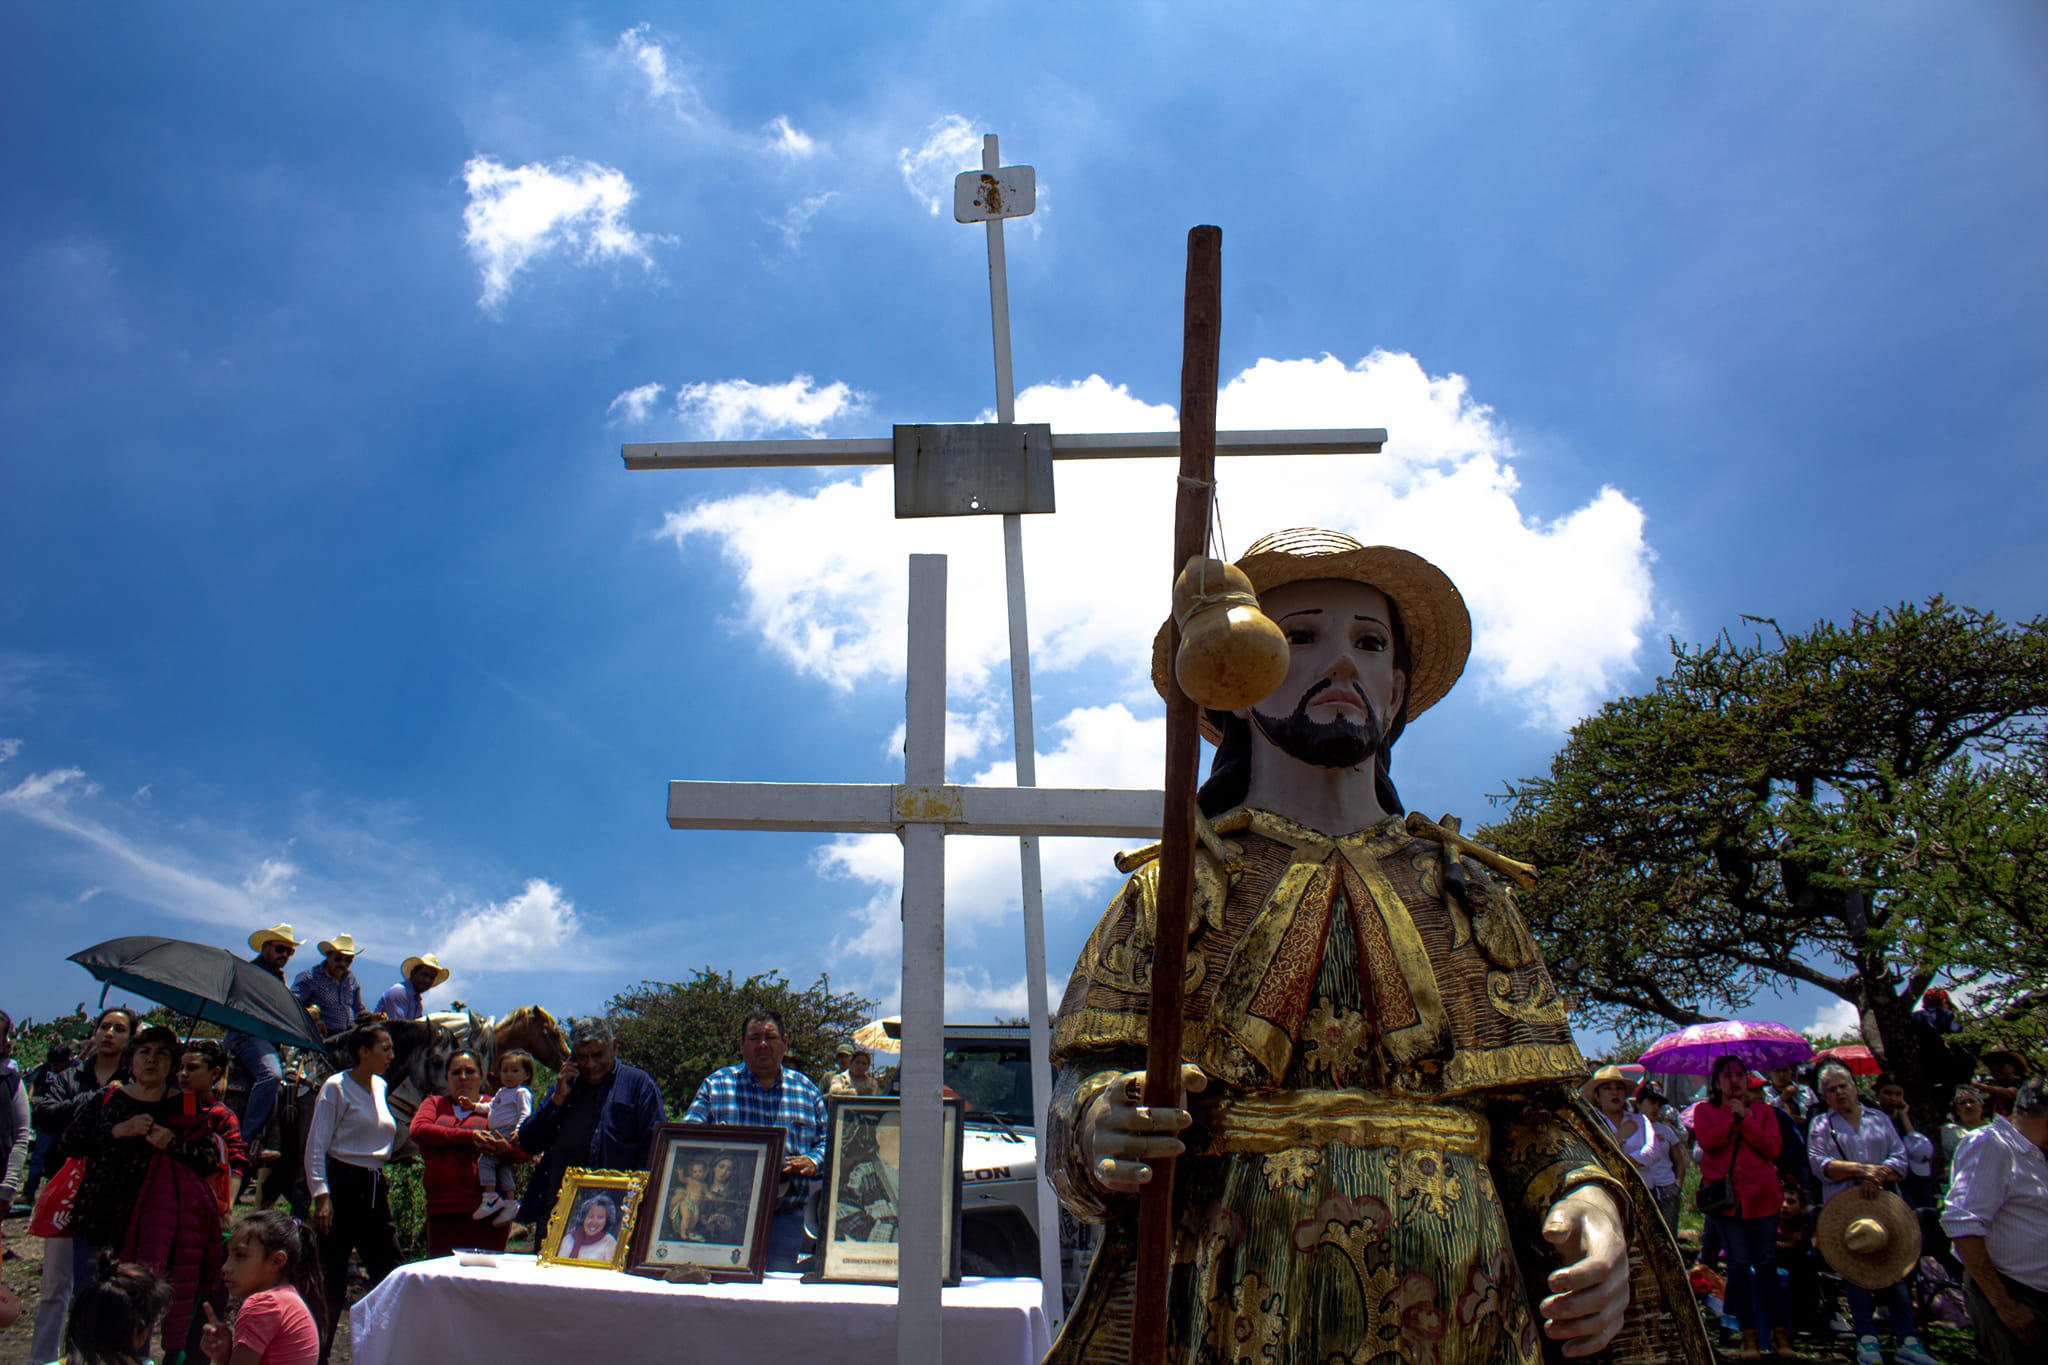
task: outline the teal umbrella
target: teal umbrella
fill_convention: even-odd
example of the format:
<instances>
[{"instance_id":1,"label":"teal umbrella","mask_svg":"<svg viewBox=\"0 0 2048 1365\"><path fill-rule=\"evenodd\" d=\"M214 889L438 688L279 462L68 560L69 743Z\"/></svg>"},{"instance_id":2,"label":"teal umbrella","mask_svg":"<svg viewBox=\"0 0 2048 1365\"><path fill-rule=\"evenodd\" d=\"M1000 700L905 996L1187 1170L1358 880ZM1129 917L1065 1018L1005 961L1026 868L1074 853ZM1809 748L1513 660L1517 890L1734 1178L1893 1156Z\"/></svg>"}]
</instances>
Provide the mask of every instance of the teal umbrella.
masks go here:
<instances>
[{"instance_id":1,"label":"teal umbrella","mask_svg":"<svg viewBox=\"0 0 2048 1365\"><path fill-rule=\"evenodd\" d=\"M118 987L187 1015L282 1045L324 1049L324 1042L313 1030L303 1007L279 978L261 966L218 947L156 936L127 936L95 945L69 956L109 988Z\"/></svg>"}]
</instances>

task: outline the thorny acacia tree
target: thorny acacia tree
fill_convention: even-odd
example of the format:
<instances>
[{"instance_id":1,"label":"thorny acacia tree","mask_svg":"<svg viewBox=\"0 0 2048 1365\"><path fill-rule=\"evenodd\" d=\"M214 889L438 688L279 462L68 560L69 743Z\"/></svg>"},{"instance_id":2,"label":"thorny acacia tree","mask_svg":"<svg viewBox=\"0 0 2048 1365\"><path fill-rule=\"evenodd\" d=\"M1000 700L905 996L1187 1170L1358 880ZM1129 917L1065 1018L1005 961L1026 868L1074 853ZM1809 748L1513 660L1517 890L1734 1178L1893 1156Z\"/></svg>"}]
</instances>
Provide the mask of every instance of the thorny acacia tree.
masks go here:
<instances>
[{"instance_id":1,"label":"thorny acacia tree","mask_svg":"<svg viewBox=\"0 0 2048 1365\"><path fill-rule=\"evenodd\" d=\"M1804 981L1857 1006L1864 1038L1894 1071L1931 1089L1963 1066L1909 1019L1919 993L1940 974L1998 992L2041 979L2048 966L2048 821L2041 812L2043 723L2048 716L2048 617L2014 625L1937 597L1789 635L1775 625L1743 644L1726 634L1699 648L1672 641L1672 671L1647 694L1612 701L1575 728L1547 775L1512 784L1502 799L1508 816L1481 832L1480 839L1546 870L1523 905L1564 985L1592 1018L1625 1030L1699 1022L1743 1009L1759 989Z\"/></svg>"},{"instance_id":2,"label":"thorny acacia tree","mask_svg":"<svg viewBox=\"0 0 2048 1365\"><path fill-rule=\"evenodd\" d=\"M787 1027L790 1049L784 1064L803 1072L822 1086L828 1080L835 1047L874 1015L875 1003L850 992L833 993L824 974L808 989L798 991L776 972L754 975L735 985L732 974L705 967L685 982L644 982L611 998L607 1012L619 1040L620 1056L649 1071L661 1087L668 1109L678 1115L687 1109L704 1077L714 1070L738 1062L742 1020L757 1005L778 1011Z\"/></svg>"}]
</instances>

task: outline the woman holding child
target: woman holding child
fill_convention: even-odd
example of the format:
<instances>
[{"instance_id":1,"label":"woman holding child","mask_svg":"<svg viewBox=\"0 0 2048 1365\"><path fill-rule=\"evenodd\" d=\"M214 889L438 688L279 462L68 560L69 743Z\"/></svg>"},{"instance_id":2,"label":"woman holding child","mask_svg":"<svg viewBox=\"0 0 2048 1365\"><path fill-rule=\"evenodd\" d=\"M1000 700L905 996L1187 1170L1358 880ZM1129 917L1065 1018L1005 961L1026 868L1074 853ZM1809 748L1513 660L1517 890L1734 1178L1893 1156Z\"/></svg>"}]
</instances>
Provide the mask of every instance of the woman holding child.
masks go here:
<instances>
[{"instance_id":1,"label":"woman holding child","mask_svg":"<svg viewBox=\"0 0 2048 1365\"><path fill-rule=\"evenodd\" d=\"M483 1069L477 1053L463 1049L450 1056L447 1066L448 1095L427 1097L416 1111L409 1130L413 1141L422 1151L426 1214L426 1245L429 1256L445 1256L462 1246L502 1251L507 1241L509 1222L474 1219L481 1192L478 1157L486 1152L496 1154L501 1162L516 1163L531 1159L492 1129L489 1106L482 1101Z\"/></svg>"},{"instance_id":2,"label":"woman holding child","mask_svg":"<svg viewBox=\"0 0 2048 1365\"><path fill-rule=\"evenodd\" d=\"M95 1277L98 1254L105 1250L168 1276L174 1292L163 1320L165 1354L172 1357L183 1350L197 1299L210 1288L220 1269L219 1208L209 1177L221 1168L227 1152L211 1133L187 1122L181 1093L170 1077L183 1049L175 1031L154 1025L137 1034L128 1065L133 1080L86 1101L62 1136L60 1151L85 1161L73 1206L74 1295Z\"/></svg>"}]
</instances>

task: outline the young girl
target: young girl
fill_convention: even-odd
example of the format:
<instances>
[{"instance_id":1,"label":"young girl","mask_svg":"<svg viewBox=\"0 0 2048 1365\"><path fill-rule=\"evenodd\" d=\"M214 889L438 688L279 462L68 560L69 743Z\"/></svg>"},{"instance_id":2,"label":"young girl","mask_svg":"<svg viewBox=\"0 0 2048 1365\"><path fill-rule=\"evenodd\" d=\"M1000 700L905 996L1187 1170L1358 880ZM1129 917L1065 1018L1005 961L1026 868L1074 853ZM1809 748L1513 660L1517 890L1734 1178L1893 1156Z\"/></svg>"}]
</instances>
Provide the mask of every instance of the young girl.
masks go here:
<instances>
[{"instance_id":1,"label":"young girl","mask_svg":"<svg viewBox=\"0 0 2048 1365\"><path fill-rule=\"evenodd\" d=\"M169 1283L142 1266L121 1263L111 1249L98 1255L94 1280L73 1298L64 1332L63 1359L65 1365L148 1365L147 1348L151 1337L173 1294Z\"/></svg>"},{"instance_id":2,"label":"young girl","mask_svg":"<svg viewBox=\"0 0 2048 1365\"><path fill-rule=\"evenodd\" d=\"M208 1321L200 1347L215 1365L313 1365L321 1350L316 1314L322 1292L318 1256L311 1228L298 1224L280 1209L246 1213L236 1225L228 1245L223 1273L230 1296L239 1303L231 1327L222 1324L209 1305L206 1310Z\"/></svg>"},{"instance_id":3,"label":"young girl","mask_svg":"<svg viewBox=\"0 0 2048 1365\"><path fill-rule=\"evenodd\" d=\"M530 1086L535 1074L536 1061L527 1051L509 1050L498 1060L500 1087L489 1101L468 1102L472 1112L488 1112L490 1129L508 1142L516 1142L519 1128L533 1110ZM473 1219L493 1218L495 1225L504 1226L514 1221L518 1205L514 1162L487 1150L478 1156L478 1178L484 1196L472 1215Z\"/></svg>"}]
</instances>

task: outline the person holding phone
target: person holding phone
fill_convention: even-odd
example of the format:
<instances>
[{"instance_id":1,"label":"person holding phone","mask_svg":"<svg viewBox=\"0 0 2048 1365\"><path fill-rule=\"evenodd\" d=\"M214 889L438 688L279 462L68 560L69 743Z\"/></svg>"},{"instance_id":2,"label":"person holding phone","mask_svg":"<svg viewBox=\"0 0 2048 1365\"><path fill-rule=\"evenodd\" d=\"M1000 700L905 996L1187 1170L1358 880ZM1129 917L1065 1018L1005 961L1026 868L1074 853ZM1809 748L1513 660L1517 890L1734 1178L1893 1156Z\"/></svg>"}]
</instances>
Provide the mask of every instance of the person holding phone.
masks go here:
<instances>
[{"instance_id":1,"label":"person holding phone","mask_svg":"<svg viewBox=\"0 0 2048 1365\"><path fill-rule=\"evenodd\" d=\"M571 1057L532 1114L518 1129L516 1147L539 1160L518 1213L518 1221L543 1228L559 1193L563 1172L575 1167L619 1171L646 1171L654 1131L665 1119L660 1087L647 1072L618 1060L616 1039L607 1019L595 1017L575 1021L569 1032Z\"/></svg>"}]
</instances>

